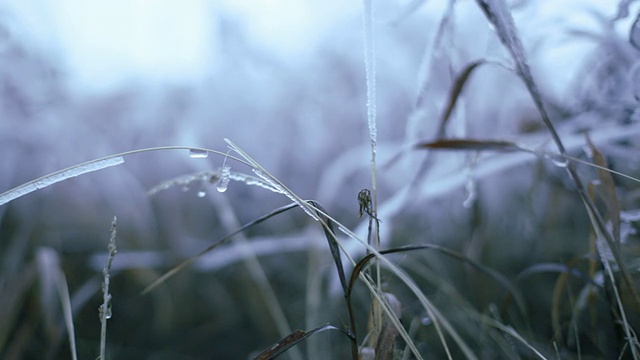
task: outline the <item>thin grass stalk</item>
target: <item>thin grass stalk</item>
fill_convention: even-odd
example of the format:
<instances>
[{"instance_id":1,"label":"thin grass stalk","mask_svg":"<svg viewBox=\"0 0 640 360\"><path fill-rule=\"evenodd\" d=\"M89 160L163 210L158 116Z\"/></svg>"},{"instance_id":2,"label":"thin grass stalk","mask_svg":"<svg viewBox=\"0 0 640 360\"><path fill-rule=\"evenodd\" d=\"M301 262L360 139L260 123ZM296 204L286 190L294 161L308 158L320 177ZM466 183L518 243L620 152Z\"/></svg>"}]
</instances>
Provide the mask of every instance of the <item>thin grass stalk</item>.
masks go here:
<instances>
[{"instance_id":1,"label":"thin grass stalk","mask_svg":"<svg viewBox=\"0 0 640 360\"><path fill-rule=\"evenodd\" d=\"M112 317L111 308L111 303L112 297L109 292L110 280L110 271L114 257L117 252L116 243L116 237L117 217L114 216L111 226L110 235L110 239L108 245L108 255L106 264L103 270L103 282L102 286L103 296L103 302L99 309L99 315L101 323L100 351L99 360L105 360L106 350L106 338L107 320Z\"/></svg>"},{"instance_id":2,"label":"thin grass stalk","mask_svg":"<svg viewBox=\"0 0 640 360\"><path fill-rule=\"evenodd\" d=\"M367 118L371 148L371 174L373 198L373 206L374 214L377 207L377 170L376 165L377 143L377 129L376 86L376 56L374 32L374 13L373 0L363 0L363 22L365 67L367 99L366 107L367 109Z\"/></svg>"},{"instance_id":3,"label":"thin grass stalk","mask_svg":"<svg viewBox=\"0 0 640 360\"><path fill-rule=\"evenodd\" d=\"M363 24L365 68L367 99L366 105L367 111L367 119L371 149L371 175L372 197L371 215L375 220L369 219L369 236L372 240L376 249L380 250L380 242L377 215L378 194L377 193L377 167L376 163L377 149L377 110L376 103L377 99L376 90L376 54L374 28L374 11L373 0L363 0ZM374 339L376 339L381 330L382 322L382 315L377 307L374 307ZM377 262L374 268L376 272L375 278L377 282L377 287L380 288L381 282L380 267Z\"/></svg>"}]
</instances>

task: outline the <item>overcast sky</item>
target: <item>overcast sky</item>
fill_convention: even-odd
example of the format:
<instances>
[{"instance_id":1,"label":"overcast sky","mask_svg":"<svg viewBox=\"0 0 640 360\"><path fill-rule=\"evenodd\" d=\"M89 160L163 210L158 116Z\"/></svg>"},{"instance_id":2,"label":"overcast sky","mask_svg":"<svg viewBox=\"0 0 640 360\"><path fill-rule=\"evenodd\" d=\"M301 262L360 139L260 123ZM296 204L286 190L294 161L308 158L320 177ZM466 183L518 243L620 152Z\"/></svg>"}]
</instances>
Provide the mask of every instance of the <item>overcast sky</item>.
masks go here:
<instances>
[{"instance_id":1,"label":"overcast sky","mask_svg":"<svg viewBox=\"0 0 640 360\"><path fill-rule=\"evenodd\" d=\"M217 1L195 0L103 0L97 1L59 0L54 3L40 0L10 0L4 12L9 21L9 30L52 54L71 77L74 87L82 89L107 89L117 86L124 79L136 78L187 81L200 78L215 64L216 59L218 19L224 16L234 18L252 40L273 51L292 59L301 58L335 22L346 17L360 16L362 1L311 1L261 0L243 1L223 0ZM612 16L618 1L586 0L567 0L560 2L551 1L535 4L537 17L548 17L548 24L553 22L593 28L597 26L590 9ZM570 54L552 61L571 61L576 54ZM446 4L445 0L432 0L427 2ZM541 30L556 31L546 24ZM410 0L398 2L400 8ZM629 20L622 26L628 26ZM539 23L532 26L540 27Z\"/></svg>"}]
</instances>

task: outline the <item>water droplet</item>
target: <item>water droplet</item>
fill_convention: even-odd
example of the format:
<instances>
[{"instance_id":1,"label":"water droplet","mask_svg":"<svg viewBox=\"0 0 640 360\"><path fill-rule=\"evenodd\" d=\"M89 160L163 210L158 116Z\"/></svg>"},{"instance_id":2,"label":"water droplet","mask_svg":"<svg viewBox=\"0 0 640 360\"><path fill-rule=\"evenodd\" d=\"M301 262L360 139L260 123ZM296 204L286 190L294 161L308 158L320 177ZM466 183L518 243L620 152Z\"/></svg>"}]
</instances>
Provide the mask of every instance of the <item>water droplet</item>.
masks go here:
<instances>
[{"instance_id":1,"label":"water droplet","mask_svg":"<svg viewBox=\"0 0 640 360\"><path fill-rule=\"evenodd\" d=\"M99 310L100 320L109 319L112 317L112 310L111 303L110 300L106 306L106 311L105 308L105 304L99 306Z\"/></svg>"},{"instance_id":2,"label":"water droplet","mask_svg":"<svg viewBox=\"0 0 640 360\"><path fill-rule=\"evenodd\" d=\"M226 191L227 190L230 179L230 166L228 166L224 165L221 171L220 177L218 180L216 188L218 192L222 193Z\"/></svg>"},{"instance_id":3,"label":"water droplet","mask_svg":"<svg viewBox=\"0 0 640 360\"><path fill-rule=\"evenodd\" d=\"M430 317L426 316L421 319L421 321L422 325L427 326L431 325L433 321L432 320Z\"/></svg>"},{"instance_id":4,"label":"water droplet","mask_svg":"<svg viewBox=\"0 0 640 360\"><path fill-rule=\"evenodd\" d=\"M206 196L206 191L204 190L200 190L199 192L198 190L197 197L202 198Z\"/></svg>"},{"instance_id":5,"label":"water droplet","mask_svg":"<svg viewBox=\"0 0 640 360\"><path fill-rule=\"evenodd\" d=\"M557 154L548 153L544 155L545 158L551 161L554 165L558 167L565 168L569 165L569 160L562 156L563 155Z\"/></svg>"},{"instance_id":6,"label":"water droplet","mask_svg":"<svg viewBox=\"0 0 640 360\"><path fill-rule=\"evenodd\" d=\"M477 198L477 186L476 182L474 178L470 176L467 181L465 186L467 193L467 197L463 202L463 206L466 208L470 208L474 203Z\"/></svg>"},{"instance_id":7,"label":"water droplet","mask_svg":"<svg viewBox=\"0 0 640 360\"><path fill-rule=\"evenodd\" d=\"M199 149L190 149L189 152L189 156L192 158L207 158L208 156L208 151Z\"/></svg>"}]
</instances>

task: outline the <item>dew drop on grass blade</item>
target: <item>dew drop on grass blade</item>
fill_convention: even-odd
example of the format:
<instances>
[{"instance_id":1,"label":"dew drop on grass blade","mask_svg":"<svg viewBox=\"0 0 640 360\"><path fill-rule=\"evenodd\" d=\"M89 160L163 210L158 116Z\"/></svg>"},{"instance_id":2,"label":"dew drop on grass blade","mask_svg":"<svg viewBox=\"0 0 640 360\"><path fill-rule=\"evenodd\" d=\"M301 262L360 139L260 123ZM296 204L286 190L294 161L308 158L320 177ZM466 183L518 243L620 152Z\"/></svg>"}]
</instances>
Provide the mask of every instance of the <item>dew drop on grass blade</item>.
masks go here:
<instances>
[{"instance_id":1,"label":"dew drop on grass blade","mask_svg":"<svg viewBox=\"0 0 640 360\"><path fill-rule=\"evenodd\" d=\"M218 192L223 193L227 190L229 182L230 182L230 169L231 167L227 165L223 165L223 167L221 170L220 178L218 180L216 188Z\"/></svg>"},{"instance_id":2,"label":"dew drop on grass blade","mask_svg":"<svg viewBox=\"0 0 640 360\"><path fill-rule=\"evenodd\" d=\"M195 159L206 158L208 157L208 151L200 149L194 149L189 149L189 155L190 157Z\"/></svg>"},{"instance_id":3,"label":"dew drop on grass blade","mask_svg":"<svg viewBox=\"0 0 640 360\"><path fill-rule=\"evenodd\" d=\"M219 178L217 182L216 188L218 192L223 193L227 190L230 179L231 172L230 171L230 166L226 164L228 153L227 151L227 156L224 158Z\"/></svg>"},{"instance_id":4,"label":"dew drop on grass blade","mask_svg":"<svg viewBox=\"0 0 640 360\"><path fill-rule=\"evenodd\" d=\"M545 158L549 160L556 166L561 168L565 168L569 165L569 160L561 155L557 154L548 153L544 155Z\"/></svg>"}]
</instances>

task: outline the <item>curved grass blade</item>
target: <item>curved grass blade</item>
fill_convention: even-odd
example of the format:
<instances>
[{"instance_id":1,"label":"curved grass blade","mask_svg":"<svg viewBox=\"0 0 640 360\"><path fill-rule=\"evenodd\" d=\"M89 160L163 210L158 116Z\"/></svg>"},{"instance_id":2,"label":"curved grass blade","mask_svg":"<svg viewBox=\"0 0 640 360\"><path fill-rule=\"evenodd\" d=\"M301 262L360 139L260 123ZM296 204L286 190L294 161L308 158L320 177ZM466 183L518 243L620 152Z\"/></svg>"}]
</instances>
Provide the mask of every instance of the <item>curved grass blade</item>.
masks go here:
<instances>
[{"instance_id":1,"label":"curved grass blade","mask_svg":"<svg viewBox=\"0 0 640 360\"><path fill-rule=\"evenodd\" d=\"M309 337L317 333L328 330L337 330L341 332L343 331L334 326L329 324L326 324L309 331L297 330L280 340L252 359L257 360L269 360L274 359L285 352L292 347ZM345 335L350 336L349 334L343 332Z\"/></svg>"},{"instance_id":2,"label":"curved grass blade","mask_svg":"<svg viewBox=\"0 0 640 360\"><path fill-rule=\"evenodd\" d=\"M485 60L478 60L467 65L460 75L456 79L448 98L448 102L444 112L443 112L439 121L439 126L436 139L444 138L444 131L459 97L463 90L473 71L483 64L488 62Z\"/></svg>"},{"instance_id":3,"label":"curved grass blade","mask_svg":"<svg viewBox=\"0 0 640 360\"><path fill-rule=\"evenodd\" d=\"M469 264L475 268L491 277L507 290L515 299L520 311L524 312L525 304L524 299L511 283L510 281L500 274L472 260L461 254L446 248L435 244L423 244L421 245L410 245L397 248L386 249L378 252L382 255L411 251L422 250L435 250L455 259L463 261ZM359 261L354 268L347 287L347 294L350 296L354 284L359 274L364 268L370 260L376 256L375 254L369 254Z\"/></svg>"},{"instance_id":4,"label":"curved grass blade","mask_svg":"<svg viewBox=\"0 0 640 360\"><path fill-rule=\"evenodd\" d=\"M209 246L197 254L185 260L167 272L144 289L141 293L141 295L145 295L190 264L198 258L217 247L230 241L233 236L251 227L271 218L272 217L287 211L296 207L298 204L292 203L279 208L250 222L245 224L239 228Z\"/></svg>"},{"instance_id":5,"label":"curved grass blade","mask_svg":"<svg viewBox=\"0 0 640 360\"><path fill-rule=\"evenodd\" d=\"M559 263L541 263L530 266L518 274L513 282L518 282L522 281L527 277L536 274L553 272L551 273L566 273L571 275L574 277L597 286L599 285L592 279L587 275L575 268Z\"/></svg>"},{"instance_id":6,"label":"curved grass blade","mask_svg":"<svg viewBox=\"0 0 640 360\"><path fill-rule=\"evenodd\" d=\"M113 156L87 162L64 169L39 178L31 181L0 194L0 206L37 190L42 189L59 182L88 173L93 172L124 163L124 158L121 156Z\"/></svg>"}]
</instances>

